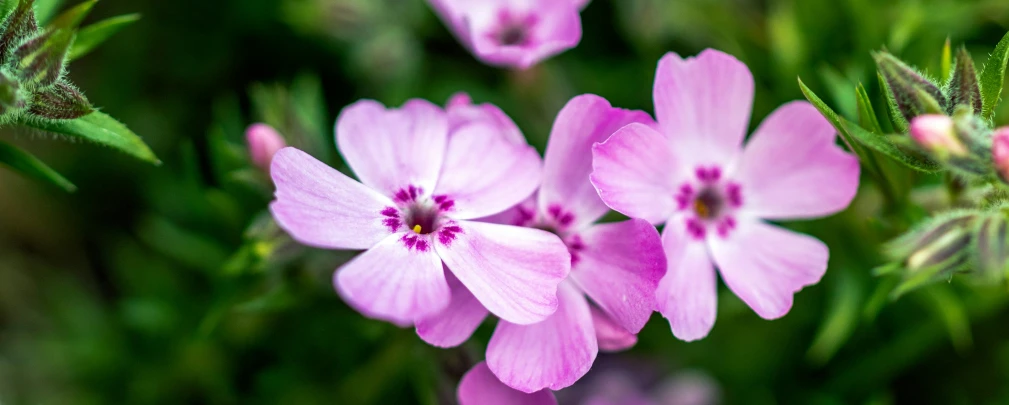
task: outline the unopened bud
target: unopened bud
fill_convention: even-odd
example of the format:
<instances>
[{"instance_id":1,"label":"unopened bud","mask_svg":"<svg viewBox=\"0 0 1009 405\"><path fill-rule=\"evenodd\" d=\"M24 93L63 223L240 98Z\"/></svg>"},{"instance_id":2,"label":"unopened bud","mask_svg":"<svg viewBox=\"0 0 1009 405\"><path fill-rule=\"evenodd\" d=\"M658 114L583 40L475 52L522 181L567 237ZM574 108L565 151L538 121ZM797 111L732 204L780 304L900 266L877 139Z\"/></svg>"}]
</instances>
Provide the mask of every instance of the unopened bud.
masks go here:
<instances>
[{"instance_id":1,"label":"unopened bud","mask_svg":"<svg viewBox=\"0 0 1009 405\"><path fill-rule=\"evenodd\" d=\"M259 123L250 126L246 132L246 137L250 155L254 164L264 170L268 172L273 156L281 149L287 146L286 141L275 129L268 125Z\"/></svg>"},{"instance_id":2,"label":"unopened bud","mask_svg":"<svg viewBox=\"0 0 1009 405\"><path fill-rule=\"evenodd\" d=\"M974 247L973 251L975 272L982 278L991 281L1003 280L1009 273L1009 240L1007 240L1007 231L1009 231L1009 222L1003 212L999 211L981 218L974 235Z\"/></svg>"},{"instance_id":3,"label":"unopened bud","mask_svg":"<svg viewBox=\"0 0 1009 405\"><path fill-rule=\"evenodd\" d=\"M977 219L977 213L966 211L957 211L932 219L889 244L887 250L890 257L904 269L903 280L894 291L894 295L899 295L928 283L949 277L954 272L964 267L968 261L967 248L971 242L974 225Z\"/></svg>"},{"instance_id":4,"label":"unopened bud","mask_svg":"<svg viewBox=\"0 0 1009 405\"><path fill-rule=\"evenodd\" d=\"M949 113L951 113L959 106L967 106L975 114L982 114L982 102L977 74L973 61L969 53L962 47L957 54L956 65L949 87L948 93L950 97Z\"/></svg>"},{"instance_id":5,"label":"unopened bud","mask_svg":"<svg viewBox=\"0 0 1009 405\"><path fill-rule=\"evenodd\" d=\"M1009 183L1009 127L1002 127L995 130L992 139L991 153L994 167L996 172L1003 182Z\"/></svg>"},{"instance_id":6,"label":"unopened bud","mask_svg":"<svg viewBox=\"0 0 1009 405\"><path fill-rule=\"evenodd\" d=\"M17 80L0 69L0 115L20 110L26 107L27 103L20 85Z\"/></svg>"},{"instance_id":7,"label":"unopened bud","mask_svg":"<svg viewBox=\"0 0 1009 405\"><path fill-rule=\"evenodd\" d=\"M945 160L952 156L961 157L967 156L969 152L957 135L953 119L944 115L935 114L918 116L911 121L910 134L918 145L940 160Z\"/></svg>"},{"instance_id":8,"label":"unopened bud","mask_svg":"<svg viewBox=\"0 0 1009 405\"><path fill-rule=\"evenodd\" d=\"M890 96L895 103L902 117L908 122L920 115L946 112L948 105L946 97L938 86L892 55L886 52L880 52L873 55L876 62L878 71L883 78Z\"/></svg>"}]
</instances>

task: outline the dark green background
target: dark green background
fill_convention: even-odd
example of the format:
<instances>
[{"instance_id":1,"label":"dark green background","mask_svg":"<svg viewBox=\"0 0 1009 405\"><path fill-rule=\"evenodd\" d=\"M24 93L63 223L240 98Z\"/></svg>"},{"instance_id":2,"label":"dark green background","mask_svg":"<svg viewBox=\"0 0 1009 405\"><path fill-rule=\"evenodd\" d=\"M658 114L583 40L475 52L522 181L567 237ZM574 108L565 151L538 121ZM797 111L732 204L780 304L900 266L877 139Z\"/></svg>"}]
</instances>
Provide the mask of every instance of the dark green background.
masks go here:
<instances>
[{"instance_id":1,"label":"dark green background","mask_svg":"<svg viewBox=\"0 0 1009 405\"><path fill-rule=\"evenodd\" d=\"M554 115L570 97L583 93L601 94L617 106L652 110L651 89L656 60L668 50L690 56L709 46L734 54L750 66L757 81L753 126L782 102L802 98L795 81L798 75L840 113L855 116L854 84L863 82L881 106L870 51L883 48L934 73L945 37L966 45L980 64L1009 27L1008 1L738 0L594 0L583 13L584 36L578 47L522 73L483 66L463 49L421 0L101 0L88 21L139 11L143 19L70 67L70 76L95 104L139 133L166 163L157 168L102 147L9 127L0 136L38 155L81 188L73 195L0 169L0 404L434 404L452 401L459 376L480 358L493 325L488 323L462 348L444 351L424 345L413 331L366 319L339 301L330 284L331 271L353 253L300 250L268 227L245 232L269 202L268 182L243 157L243 127L261 119L280 127L295 143L344 170L332 144L332 125L341 107L359 98L374 98L393 106L416 96L442 103L455 91L469 91L477 102L495 102L517 121L532 144L543 149ZM798 294L792 313L778 321L763 321L723 287L716 326L707 340L688 344L674 340L664 319L655 315L635 348L621 355L601 355L599 364L630 363L632 368L652 370L638 379L646 385L684 368L704 370L718 381L727 403L866 403L1009 404L1009 290L1004 286L977 286L959 279L914 292L893 303L884 298L893 281L873 278L870 269L883 263L879 245L903 228L880 209L879 191L867 179L852 209L831 218L787 225L822 238L831 246L831 267L821 283ZM892 167L904 190L938 181ZM562 399L579 398L583 383L562 393ZM910 194L913 201L930 199L928 188ZM999 123L1009 122L1008 102L1000 108Z\"/></svg>"}]
</instances>

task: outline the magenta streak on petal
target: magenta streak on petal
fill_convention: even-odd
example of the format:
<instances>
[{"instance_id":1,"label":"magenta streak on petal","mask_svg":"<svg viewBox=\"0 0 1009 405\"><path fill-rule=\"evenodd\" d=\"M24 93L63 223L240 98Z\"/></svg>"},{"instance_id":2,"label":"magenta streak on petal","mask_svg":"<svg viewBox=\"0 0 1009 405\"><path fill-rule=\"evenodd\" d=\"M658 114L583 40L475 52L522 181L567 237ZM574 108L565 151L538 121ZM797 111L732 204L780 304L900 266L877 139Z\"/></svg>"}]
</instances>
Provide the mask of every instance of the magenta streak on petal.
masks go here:
<instances>
[{"instance_id":1,"label":"magenta streak on petal","mask_svg":"<svg viewBox=\"0 0 1009 405\"><path fill-rule=\"evenodd\" d=\"M716 166L712 166L708 168L702 167L704 166L700 166L695 169L695 174L698 179L705 183L713 183L718 181L721 177L721 170Z\"/></svg>"},{"instance_id":2,"label":"magenta streak on petal","mask_svg":"<svg viewBox=\"0 0 1009 405\"><path fill-rule=\"evenodd\" d=\"M528 45L533 42L532 31L538 22L538 16L534 14L530 13L520 17L507 9L502 9L498 11L497 19L498 23L497 28L488 33L488 37L502 46L513 46L520 47Z\"/></svg>"},{"instance_id":3,"label":"magenta streak on petal","mask_svg":"<svg viewBox=\"0 0 1009 405\"><path fill-rule=\"evenodd\" d=\"M580 259L580 251L584 250L585 246L580 236L578 235L573 235L565 241L571 256L571 265L573 269Z\"/></svg>"},{"instance_id":4,"label":"magenta streak on petal","mask_svg":"<svg viewBox=\"0 0 1009 405\"><path fill-rule=\"evenodd\" d=\"M725 195L731 207L738 208L742 206L743 200L741 190L741 185L734 183L729 183L725 189Z\"/></svg>"},{"instance_id":5,"label":"magenta streak on petal","mask_svg":"<svg viewBox=\"0 0 1009 405\"><path fill-rule=\"evenodd\" d=\"M450 224L440 228L438 232L438 239L441 244L448 246L456 239L456 234L462 232L462 229L458 226L454 224Z\"/></svg>"},{"instance_id":6,"label":"magenta streak on petal","mask_svg":"<svg viewBox=\"0 0 1009 405\"><path fill-rule=\"evenodd\" d=\"M734 218L730 216L726 216L719 222L716 229L719 236L723 238L727 237L730 231L736 228L736 222Z\"/></svg>"},{"instance_id":7,"label":"magenta streak on petal","mask_svg":"<svg viewBox=\"0 0 1009 405\"><path fill-rule=\"evenodd\" d=\"M434 202L439 205L439 210L443 212L449 211L453 208L455 203L454 200L450 199L445 195L438 195L433 197Z\"/></svg>"},{"instance_id":8,"label":"magenta streak on petal","mask_svg":"<svg viewBox=\"0 0 1009 405\"><path fill-rule=\"evenodd\" d=\"M430 247L429 243L426 239L415 234L406 234L400 239L408 249L415 249L421 252L426 252Z\"/></svg>"},{"instance_id":9,"label":"magenta streak on petal","mask_svg":"<svg viewBox=\"0 0 1009 405\"><path fill-rule=\"evenodd\" d=\"M574 215L570 212L565 212L561 206L557 204L551 204L548 208L548 212L550 216L554 221L559 228L563 228L568 226L575 220Z\"/></svg>"},{"instance_id":10,"label":"magenta streak on petal","mask_svg":"<svg viewBox=\"0 0 1009 405\"><path fill-rule=\"evenodd\" d=\"M409 185L408 187L402 188L397 191L394 196L394 200L398 203L408 203L416 201L419 196L423 195L423 188L414 186L415 185Z\"/></svg>"},{"instance_id":11,"label":"magenta streak on petal","mask_svg":"<svg viewBox=\"0 0 1009 405\"><path fill-rule=\"evenodd\" d=\"M383 220L384 225L389 228L390 232L395 232L402 224L400 217L399 212L396 208L392 207L386 207L381 211L381 215L388 217Z\"/></svg>"},{"instance_id":12,"label":"magenta streak on petal","mask_svg":"<svg viewBox=\"0 0 1009 405\"><path fill-rule=\"evenodd\" d=\"M699 220L695 218L691 218L686 221L686 226L688 234L696 240L704 240L706 233L706 229L703 223Z\"/></svg>"},{"instance_id":13,"label":"magenta streak on petal","mask_svg":"<svg viewBox=\"0 0 1009 405\"><path fill-rule=\"evenodd\" d=\"M689 208L694 198L694 191L690 184L683 184L680 188L678 192L675 197L677 204L679 210L683 210Z\"/></svg>"}]
</instances>

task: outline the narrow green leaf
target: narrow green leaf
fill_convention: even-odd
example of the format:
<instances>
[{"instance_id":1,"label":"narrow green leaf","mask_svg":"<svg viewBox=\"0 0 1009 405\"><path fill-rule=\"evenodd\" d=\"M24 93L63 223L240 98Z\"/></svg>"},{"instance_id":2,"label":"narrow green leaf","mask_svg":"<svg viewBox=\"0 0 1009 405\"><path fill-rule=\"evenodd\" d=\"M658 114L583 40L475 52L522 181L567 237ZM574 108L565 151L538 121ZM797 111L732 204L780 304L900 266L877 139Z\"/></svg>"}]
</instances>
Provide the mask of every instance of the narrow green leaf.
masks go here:
<instances>
[{"instance_id":1,"label":"narrow green leaf","mask_svg":"<svg viewBox=\"0 0 1009 405\"><path fill-rule=\"evenodd\" d=\"M864 129L856 124L845 119L841 118L841 124L853 139L857 140L861 144L873 149L893 159L906 166L916 170L929 173L939 171L942 167L937 163L932 161L926 157L911 153L898 147L886 136L872 133ZM890 135L896 137L904 135L902 135Z\"/></svg>"},{"instance_id":2,"label":"narrow green leaf","mask_svg":"<svg viewBox=\"0 0 1009 405\"><path fill-rule=\"evenodd\" d=\"M55 18L52 22L47 25L47 29L51 30L68 29L75 29L80 23L90 12L97 0L88 0L72 7Z\"/></svg>"},{"instance_id":3,"label":"narrow green leaf","mask_svg":"<svg viewBox=\"0 0 1009 405\"><path fill-rule=\"evenodd\" d=\"M105 145L110 146L140 159L159 165L160 161L138 135L134 133L123 124L101 112L97 111L77 119L55 121L27 120L19 124L49 132L87 139Z\"/></svg>"},{"instance_id":4,"label":"narrow green leaf","mask_svg":"<svg viewBox=\"0 0 1009 405\"><path fill-rule=\"evenodd\" d=\"M951 42L949 37L947 37L942 52L940 64L940 80L948 80L949 76L951 72L952 63L951 46Z\"/></svg>"},{"instance_id":5,"label":"narrow green leaf","mask_svg":"<svg viewBox=\"0 0 1009 405\"><path fill-rule=\"evenodd\" d=\"M959 298L945 285L941 285L925 290L926 294L919 295L926 305L943 324L955 349L962 354L968 351L972 345L972 337L969 318L966 308Z\"/></svg>"},{"instance_id":6,"label":"narrow green leaf","mask_svg":"<svg viewBox=\"0 0 1009 405\"><path fill-rule=\"evenodd\" d=\"M49 182L59 187L68 192L74 192L77 188L65 178L32 155L12 145L0 141L0 162L16 171L28 176L41 180Z\"/></svg>"},{"instance_id":7,"label":"narrow green leaf","mask_svg":"<svg viewBox=\"0 0 1009 405\"><path fill-rule=\"evenodd\" d=\"M838 132L840 136L849 149L858 156L864 162L864 152L853 143L850 136L840 122L842 118L828 106L810 89L803 83L799 77L798 83L802 92L807 99L831 124Z\"/></svg>"},{"instance_id":8,"label":"narrow green leaf","mask_svg":"<svg viewBox=\"0 0 1009 405\"><path fill-rule=\"evenodd\" d=\"M832 298L828 306L824 319L817 332L813 343L806 353L807 360L813 364L819 366L827 363L848 340L857 326L859 314L862 305L863 297L862 287L850 271L846 270L840 272L833 285Z\"/></svg>"},{"instance_id":9,"label":"narrow green leaf","mask_svg":"<svg viewBox=\"0 0 1009 405\"><path fill-rule=\"evenodd\" d=\"M69 53L68 60L74 60L83 56L89 53L117 32L140 19L140 14L129 14L114 17L89 25L80 29Z\"/></svg>"},{"instance_id":10,"label":"narrow green leaf","mask_svg":"<svg viewBox=\"0 0 1009 405\"><path fill-rule=\"evenodd\" d=\"M37 18L39 21L44 23L54 16L62 5L65 0L37 0L35 3L35 9Z\"/></svg>"},{"instance_id":11,"label":"narrow green leaf","mask_svg":"<svg viewBox=\"0 0 1009 405\"><path fill-rule=\"evenodd\" d=\"M1009 62L1009 33L1007 33L997 45L995 49L985 64L980 75L980 82L983 105L983 118L990 120L994 117L995 108L999 101L1003 86L1006 72L1007 62Z\"/></svg>"},{"instance_id":12,"label":"narrow green leaf","mask_svg":"<svg viewBox=\"0 0 1009 405\"><path fill-rule=\"evenodd\" d=\"M878 121L870 99L863 85L860 82L856 87L856 93L859 122L861 126L876 134L882 134L884 133Z\"/></svg>"}]
</instances>

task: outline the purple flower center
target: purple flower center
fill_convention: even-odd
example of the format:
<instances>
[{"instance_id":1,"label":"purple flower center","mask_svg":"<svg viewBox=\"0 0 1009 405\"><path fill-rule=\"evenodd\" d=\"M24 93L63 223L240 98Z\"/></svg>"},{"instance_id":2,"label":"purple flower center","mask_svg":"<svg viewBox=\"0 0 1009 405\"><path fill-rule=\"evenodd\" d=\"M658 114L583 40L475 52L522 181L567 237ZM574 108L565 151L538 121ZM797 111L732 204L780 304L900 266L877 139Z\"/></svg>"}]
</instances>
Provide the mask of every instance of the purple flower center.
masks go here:
<instances>
[{"instance_id":1,"label":"purple flower center","mask_svg":"<svg viewBox=\"0 0 1009 405\"><path fill-rule=\"evenodd\" d=\"M502 46L524 46L529 44L532 40L531 35L531 31L536 24L538 20L536 16L532 14L523 15L504 9L498 12L497 21L497 28L491 32L490 38Z\"/></svg>"},{"instance_id":2,"label":"purple flower center","mask_svg":"<svg viewBox=\"0 0 1009 405\"><path fill-rule=\"evenodd\" d=\"M565 210L560 204L550 204L545 213L535 217L531 212L527 217L526 210L520 208L520 221L525 221L522 225L550 232L558 236L565 244L568 249L571 256L571 265L573 266L580 261L580 252L586 248L580 236L572 231L571 226L575 220L575 216L572 212Z\"/></svg>"},{"instance_id":3,"label":"purple flower center","mask_svg":"<svg viewBox=\"0 0 1009 405\"><path fill-rule=\"evenodd\" d=\"M711 229L724 238L737 226L733 213L744 204L740 184L723 179L722 172L718 166L702 167L695 169L695 179L682 184L675 196L679 210L685 212L687 217L686 223L687 233L697 240L703 240Z\"/></svg>"},{"instance_id":4,"label":"purple flower center","mask_svg":"<svg viewBox=\"0 0 1009 405\"><path fill-rule=\"evenodd\" d=\"M462 230L453 220L445 215L454 208L454 200L444 195L426 196L423 189L412 185L401 189L394 194L393 199L397 206L385 207L380 213L383 218L383 224L392 232L405 232L401 240L408 249L427 251L435 240L445 245L449 245Z\"/></svg>"}]
</instances>

